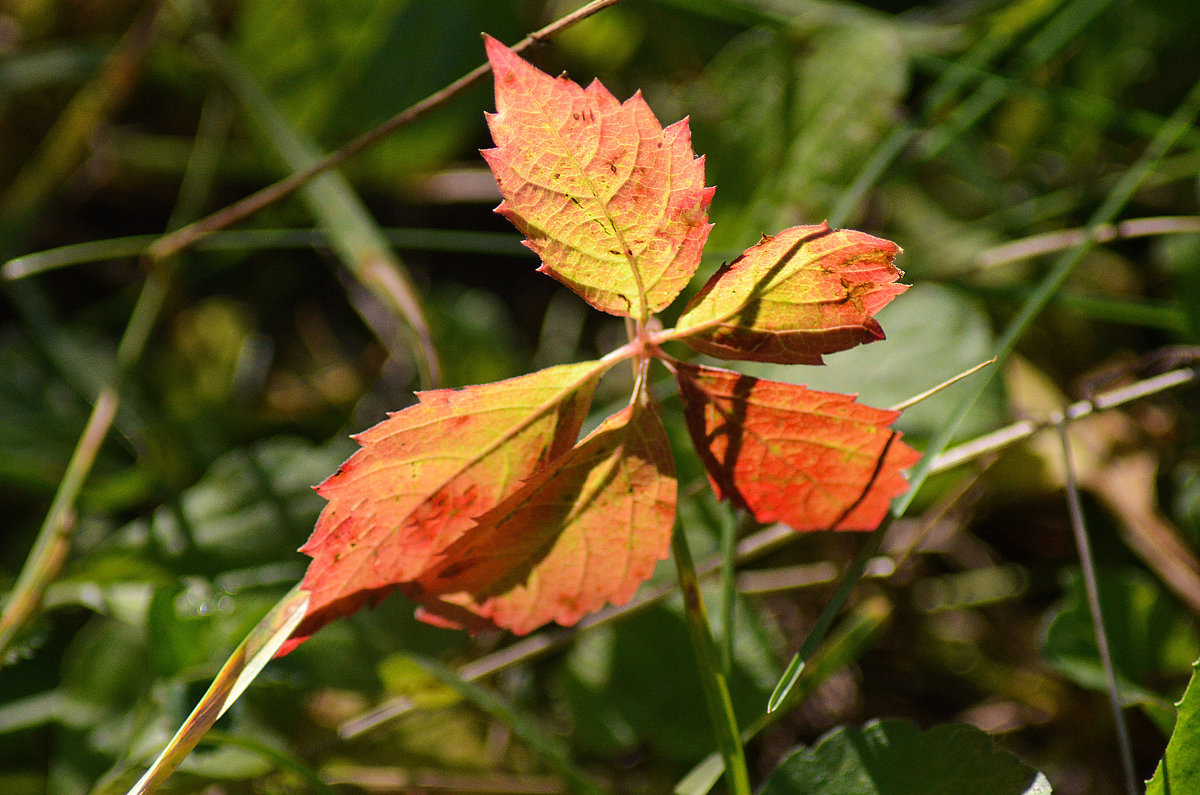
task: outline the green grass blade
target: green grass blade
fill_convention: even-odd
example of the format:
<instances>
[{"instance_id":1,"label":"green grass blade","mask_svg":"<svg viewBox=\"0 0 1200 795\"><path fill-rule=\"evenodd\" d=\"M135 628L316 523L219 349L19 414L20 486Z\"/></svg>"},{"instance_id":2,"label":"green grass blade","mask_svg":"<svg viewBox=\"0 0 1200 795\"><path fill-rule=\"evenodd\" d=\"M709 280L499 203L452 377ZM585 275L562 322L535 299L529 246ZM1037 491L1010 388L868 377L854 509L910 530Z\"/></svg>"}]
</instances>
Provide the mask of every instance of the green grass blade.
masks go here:
<instances>
[{"instance_id":1,"label":"green grass blade","mask_svg":"<svg viewBox=\"0 0 1200 795\"><path fill-rule=\"evenodd\" d=\"M8 281L15 281L45 272L91 262L135 258L147 254L159 237L152 235L136 235L62 246L12 258L0 266L0 276ZM381 233L391 246L408 250L532 257L530 250L521 245L518 238L510 234L474 231L410 228L383 228ZM330 245L331 237L322 230L282 228L220 231L211 233L194 244L194 249L210 251L255 251L269 249L310 249Z\"/></svg>"},{"instance_id":2,"label":"green grass blade","mask_svg":"<svg viewBox=\"0 0 1200 795\"><path fill-rule=\"evenodd\" d=\"M1018 341L1040 313L1056 294L1076 266L1095 245L1095 241L1090 238L1074 248L1062 253L1025 301L1000 338L994 351L998 366L986 370L972 380L973 388L964 398L950 419L926 448L924 456L910 476L910 489L893 504L893 516L903 515L928 475L933 461L946 447L973 406L1002 367ZM1200 82L1197 82L1177 109L1165 123L1138 160L1123 176L1089 220L1087 227L1096 227L1113 222L1157 163L1190 127L1200 110Z\"/></svg>"}]
</instances>

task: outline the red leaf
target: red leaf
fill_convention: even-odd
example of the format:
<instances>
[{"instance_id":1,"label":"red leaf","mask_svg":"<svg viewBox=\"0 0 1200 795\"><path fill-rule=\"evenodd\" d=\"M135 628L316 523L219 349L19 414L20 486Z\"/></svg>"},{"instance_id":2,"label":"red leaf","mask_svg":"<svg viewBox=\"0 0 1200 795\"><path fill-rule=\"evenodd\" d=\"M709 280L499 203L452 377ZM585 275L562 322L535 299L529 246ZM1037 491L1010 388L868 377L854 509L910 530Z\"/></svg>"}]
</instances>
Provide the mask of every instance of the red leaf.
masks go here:
<instances>
[{"instance_id":1,"label":"red leaf","mask_svg":"<svg viewBox=\"0 0 1200 795\"><path fill-rule=\"evenodd\" d=\"M729 499L762 522L780 521L798 530L872 530L881 522L893 498L908 489L901 471L913 465L920 457L888 427L899 414L858 404L853 396L812 390L805 387L759 379L726 370L675 363L688 427L717 496Z\"/></svg>"},{"instance_id":2,"label":"red leaf","mask_svg":"<svg viewBox=\"0 0 1200 795\"><path fill-rule=\"evenodd\" d=\"M396 587L424 575L479 517L513 494L540 467L568 452L574 444L604 366L592 362L551 368L506 381L459 390L441 390L418 393L419 402L355 437L363 447L316 490L329 501L302 551L313 557L301 587L311 592L308 613L283 653L330 621L379 600Z\"/></svg>"},{"instance_id":3,"label":"red leaf","mask_svg":"<svg viewBox=\"0 0 1200 795\"><path fill-rule=\"evenodd\" d=\"M894 243L852 230L831 230L824 224L792 228L763 239L716 273L692 301L679 321L678 329L690 332L681 338L699 352L722 358L793 364L822 364L821 356L885 337L873 315L907 287L894 283L904 274L892 264L899 249Z\"/></svg>"},{"instance_id":4,"label":"red leaf","mask_svg":"<svg viewBox=\"0 0 1200 795\"><path fill-rule=\"evenodd\" d=\"M542 270L567 285L594 307L612 314L643 319L669 305L694 275L709 231L706 212L714 190L704 187L703 158L695 158L686 119L663 129L638 92L622 105L596 80L586 90L563 76L554 78L534 68L492 37L486 37L487 52L494 71L497 112L487 118L497 147L482 153L494 172L504 200L496 209L528 236L525 243L543 259Z\"/></svg>"},{"instance_id":5,"label":"red leaf","mask_svg":"<svg viewBox=\"0 0 1200 795\"><path fill-rule=\"evenodd\" d=\"M568 626L607 603L621 604L629 600L668 551L675 514L676 486L668 441L659 420L650 408L629 408L611 417L571 452L537 473L528 483L493 510L478 518L478 526L445 551L444 562L420 579L410 594L424 605L422 618L441 625L477 627L485 621L523 635L551 621Z\"/></svg>"}]
</instances>

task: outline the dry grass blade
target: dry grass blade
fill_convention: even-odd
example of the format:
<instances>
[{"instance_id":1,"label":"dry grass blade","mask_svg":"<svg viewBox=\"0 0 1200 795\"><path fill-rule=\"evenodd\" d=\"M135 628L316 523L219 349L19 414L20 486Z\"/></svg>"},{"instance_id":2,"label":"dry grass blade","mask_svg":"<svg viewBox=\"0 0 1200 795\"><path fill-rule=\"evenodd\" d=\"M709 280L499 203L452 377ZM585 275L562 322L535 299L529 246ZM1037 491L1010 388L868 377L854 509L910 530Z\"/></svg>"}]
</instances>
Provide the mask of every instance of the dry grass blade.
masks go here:
<instances>
[{"instance_id":1,"label":"dry grass blade","mask_svg":"<svg viewBox=\"0 0 1200 795\"><path fill-rule=\"evenodd\" d=\"M241 694L291 634L304 615L308 604L308 593L296 586L276 604L236 649L214 679L213 683L179 730L139 781L129 790L129 795L146 795L155 791L179 765L216 721Z\"/></svg>"}]
</instances>

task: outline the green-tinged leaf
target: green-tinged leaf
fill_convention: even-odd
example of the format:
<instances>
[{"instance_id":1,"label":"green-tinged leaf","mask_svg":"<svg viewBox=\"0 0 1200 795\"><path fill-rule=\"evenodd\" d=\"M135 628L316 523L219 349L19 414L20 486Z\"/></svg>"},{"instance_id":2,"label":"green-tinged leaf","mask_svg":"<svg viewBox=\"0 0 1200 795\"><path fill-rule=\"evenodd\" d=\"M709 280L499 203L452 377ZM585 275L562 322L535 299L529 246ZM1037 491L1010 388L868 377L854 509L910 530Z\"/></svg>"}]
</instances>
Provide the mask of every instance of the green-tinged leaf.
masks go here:
<instances>
[{"instance_id":1,"label":"green-tinged leaf","mask_svg":"<svg viewBox=\"0 0 1200 795\"><path fill-rule=\"evenodd\" d=\"M799 749L784 759L767 781L759 795L928 795L932 793L971 793L975 795L1048 795L1052 789L1044 776L1008 753L997 749L989 735L973 726L958 724L940 725L924 733L911 723L900 721L871 722L861 730L842 726L826 735L812 748Z\"/></svg>"},{"instance_id":2,"label":"green-tinged leaf","mask_svg":"<svg viewBox=\"0 0 1200 795\"><path fill-rule=\"evenodd\" d=\"M1193 659L1200 644L1200 633L1193 618L1168 596L1156 580L1138 569L1128 569L1117 572L1105 571L1097 572L1101 605L1121 697L1124 704L1140 706L1167 734L1175 718L1172 702L1179 691L1167 683L1176 682L1180 688L1191 672ZM1042 650L1049 664L1078 684L1101 692L1107 689L1081 576L1075 571L1066 585L1067 598L1047 628Z\"/></svg>"},{"instance_id":3,"label":"green-tinged leaf","mask_svg":"<svg viewBox=\"0 0 1200 795\"><path fill-rule=\"evenodd\" d=\"M610 418L569 453L539 470L527 483L492 510L476 517L477 524L441 552L444 562L418 578L410 595L422 602L429 619L453 625L478 625L478 617L523 635L551 621L568 626L607 603L624 604L666 555L675 518L676 486L669 446L659 419L650 407L629 407Z\"/></svg>"},{"instance_id":4,"label":"green-tinged leaf","mask_svg":"<svg viewBox=\"0 0 1200 795\"><path fill-rule=\"evenodd\" d=\"M892 264L900 249L893 243L852 230L831 230L824 224L792 228L764 239L718 271L690 303L677 327L689 333L681 338L697 351L722 358L791 364L823 364L822 356L885 337L874 315L907 286L894 283L904 274Z\"/></svg>"},{"instance_id":5,"label":"green-tinged leaf","mask_svg":"<svg viewBox=\"0 0 1200 795\"><path fill-rule=\"evenodd\" d=\"M1178 706L1178 716L1164 755L1147 787L1147 795L1182 795L1200 790L1200 687L1194 664L1192 678Z\"/></svg>"},{"instance_id":6,"label":"green-tinged leaf","mask_svg":"<svg viewBox=\"0 0 1200 795\"><path fill-rule=\"evenodd\" d=\"M800 386L758 379L726 370L675 363L689 430L717 495L751 512L759 522L781 521L800 531L827 530L872 530L883 520L892 499L908 487L901 473L919 459L889 426L899 414L858 404L851 395L813 391Z\"/></svg>"},{"instance_id":7,"label":"green-tinged leaf","mask_svg":"<svg viewBox=\"0 0 1200 795\"><path fill-rule=\"evenodd\" d=\"M555 79L531 66L490 36L485 41L495 77L497 112L487 118L497 147L483 152L505 199L496 209L527 235L526 244L542 258L542 270L570 287L595 308L613 314L643 319L669 305L694 275L710 228L706 213L714 189L704 187L703 159L694 157L686 119L663 129L639 93L622 104L597 81L584 89L564 76Z\"/></svg>"},{"instance_id":8,"label":"green-tinged leaf","mask_svg":"<svg viewBox=\"0 0 1200 795\"><path fill-rule=\"evenodd\" d=\"M303 551L313 557L302 586L312 594L309 613L285 652L329 621L378 600L402 584L424 576L481 516L515 493L536 470L566 453L576 440L598 380L606 365L591 362L557 367L487 385L419 393L419 402L355 437L362 448L317 489L329 501Z\"/></svg>"}]
</instances>

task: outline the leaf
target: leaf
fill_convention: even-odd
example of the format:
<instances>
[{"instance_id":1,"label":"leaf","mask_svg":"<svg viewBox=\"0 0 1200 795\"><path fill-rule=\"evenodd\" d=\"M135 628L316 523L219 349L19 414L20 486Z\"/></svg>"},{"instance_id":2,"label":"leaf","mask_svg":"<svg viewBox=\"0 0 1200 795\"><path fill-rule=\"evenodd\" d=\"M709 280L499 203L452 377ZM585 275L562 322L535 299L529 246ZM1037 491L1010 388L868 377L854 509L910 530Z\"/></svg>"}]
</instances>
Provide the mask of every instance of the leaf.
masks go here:
<instances>
[{"instance_id":1,"label":"leaf","mask_svg":"<svg viewBox=\"0 0 1200 795\"><path fill-rule=\"evenodd\" d=\"M732 262L722 267L688 305L677 327L691 332L680 338L699 352L721 358L790 364L823 364L822 355L885 338L874 315L908 286L894 283L904 274L892 264L900 250L894 243L852 230L832 230L824 223L818 225L793 227L774 236L767 236Z\"/></svg>"},{"instance_id":2,"label":"leaf","mask_svg":"<svg viewBox=\"0 0 1200 795\"><path fill-rule=\"evenodd\" d=\"M1147 795L1169 795L1200 791L1200 687L1196 663L1193 667L1192 677L1178 706L1178 716L1163 756L1147 786Z\"/></svg>"},{"instance_id":3,"label":"leaf","mask_svg":"<svg viewBox=\"0 0 1200 795\"><path fill-rule=\"evenodd\" d=\"M815 747L799 749L786 757L768 779L759 795L806 795L922 795L926 793L972 793L976 795L1048 795L1052 790L1045 776L1007 752L996 748L991 737L976 727L963 724L944 724L923 732L907 721L883 721L869 724L861 730L841 726L824 736Z\"/></svg>"},{"instance_id":4,"label":"leaf","mask_svg":"<svg viewBox=\"0 0 1200 795\"><path fill-rule=\"evenodd\" d=\"M876 527L888 510L891 499L908 489L901 471L915 464L919 454L898 439L899 434L888 427L899 413L858 404L851 395L811 390L801 386L754 378L730 371L676 362L676 369L688 428L716 494L751 512L759 522L781 521L799 531L832 530L870 530Z\"/></svg>"},{"instance_id":5,"label":"leaf","mask_svg":"<svg viewBox=\"0 0 1200 795\"><path fill-rule=\"evenodd\" d=\"M301 587L311 593L309 611L284 653L331 620L377 601L403 583L423 575L462 534L474 526L474 519L510 497L537 468L567 452L576 440L598 380L606 365L591 362L562 366L487 385L418 393L419 402L355 437L362 447L316 490L328 500L310 539L300 550L313 558Z\"/></svg>"},{"instance_id":6,"label":"leaf","mask_svg":"<svg viewBox=\"0 0 1200 795\"><path fill-rule=\"evenodd\" d=\"M444 551L444 563L419 579L411 596L423 603L426 618L440 624L478 626L481 619L523 635L549 622L570 625L609 602L623 605L652 573L657 561L666 557L675 516L676 485L668 440L658 418L650 407L630 407L609 418L571 452L539 471L529 482L493 510L478 518L478 526Z\"/></svg>"},{"instance_id":7,"label":"leaf","mask_svg":"<svg viewBox=\"0 0 1200 795\"><path fill-rule=\"evenodd\" d=\"M704 187L703 158L694 157L687 119L663 129L639 93L622 104L596 80L586 90L564 76L553 78L530 65L493 38L485 37L488 56L494 71L497 112L487 117L496 148L483 151L505 199L496 209L527 236L525 244L542 258L541 270L567 285L594 307L611 314L643 319L669 305L694 275L710 228L706 214L714 189Z\"/></svg>"}]
</instances>

